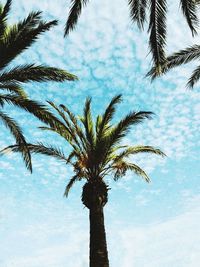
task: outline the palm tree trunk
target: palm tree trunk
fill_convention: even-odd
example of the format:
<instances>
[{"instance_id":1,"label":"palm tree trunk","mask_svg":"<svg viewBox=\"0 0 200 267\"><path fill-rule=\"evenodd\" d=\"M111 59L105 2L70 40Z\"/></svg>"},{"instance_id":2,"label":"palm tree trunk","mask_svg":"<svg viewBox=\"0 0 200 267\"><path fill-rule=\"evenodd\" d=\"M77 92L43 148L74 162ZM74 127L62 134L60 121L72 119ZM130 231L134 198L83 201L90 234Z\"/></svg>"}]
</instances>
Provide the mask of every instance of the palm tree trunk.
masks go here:
<instances>
[{"instance_id":1,"label":"palm tree trunk","mask_svg":"<svg viewBox=\"0 0 200 267\"><path fill-rule=\"evenodd\" d=\"M98 207L93 207L89 210L90 228L90 267L109 267L108 253L107 251L106 236L104 222L104 218L103 207L99 205Z\"/></svg>"}]
</instances>

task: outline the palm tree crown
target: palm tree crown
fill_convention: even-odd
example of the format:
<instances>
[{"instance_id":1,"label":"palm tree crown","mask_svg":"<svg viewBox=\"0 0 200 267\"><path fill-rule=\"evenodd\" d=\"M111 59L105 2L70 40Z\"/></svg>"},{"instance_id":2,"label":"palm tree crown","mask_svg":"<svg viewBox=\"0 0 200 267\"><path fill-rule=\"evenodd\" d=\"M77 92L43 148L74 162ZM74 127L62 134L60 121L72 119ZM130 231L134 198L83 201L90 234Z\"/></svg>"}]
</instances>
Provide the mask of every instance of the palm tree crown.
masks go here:
<instances>
[{"instance_id":1,"label":"palm tree crown","mask_svg":"<svg viewBox=\"0 0 200 267\"><path fill-rule=\"evenodd\" d=\"M88 181L95 181L95 179L102 179L107 175L112 173L115 181L117 180L126 174L128 170L132 171L144 178L147 183L151 180L148 176L140 167L133 163L128 161L128 158L132 155L140 153L151 153L164 156L164 153L160 150L151 146L136 145L138 146L121 145L121 142L129 131L131 126L141 123L145 119L150 119L154 113L145 111L131 112L116 124L111 124L111 120L112 120L116 110L116 105L121 102L121 95L115 96L107 107L103 115L98 115L94 123L91 112L91 98L87 99L84 107L83 116L76 117L65 105L56 106L53 102L47 101L50 105L58 114L56 122L49 127L40 127L40 129L50 131L56 133L66 140L72 148L71 152L67 157L62 150L55 147L42 144L43 143L33 144L29 144L28 146L32 153L39 153L54 157L64 162L73 166L75 174L69 182L66 188L65 195L67 196L74 182L84 179ZM17 152L21 150L16 144L15 146L10 146L2 151L6 152L11 150Z\"/></svg>"},{"instance_id":2,"label":"palm tree crown","mask_svg":"<svg viewBox=\"0 0 200 267\"><path fill-rule=\"evenodd\" d=\"M137 24L140 30L143 30L145 22L148 20L149 44L152 55L153 61L155 68L157 74L161 74L163 68L167 62L165 51L167 34L166 17L168 2L167 0L127 0L130 8L130 16L133 22ZM180 0L180 5L182 12L191 31L193 35L197 34L198 19L197 14L197 4L199 4L199 1L191 0ZM67 21L65 27L65 36L69 34L69 32L75 28L83 7L90 1L88 0L71 0L71 7Z\"/></svg>"},{"instance_id":3,"label":"palm tree crown","mask_svg":"<svg viewBox=\"0 0 200 267\"><path fill-rule=\"evenodd\" d=\"M22 84L32 81L40 82L45 81L51 81L62 82L66 80L72 81L77 79L77 77L63 70L56 68L43 65L38 65L34 63L15 66L10 68L9 66L17 56L27 49L36 41L40 34L44 33L57 24L57 21L44 22L41 18L41 12L31 12L24 20L12 25L8 25L7 19L11 6L12 0L7 0L6 5L0 5L0 92L0 119L13 135L18 145L22 145L23 148L21 152L28 168L31 170L31 166L30 153L26 144L26 140L23 135L22 130L16 121L3 111L3 108L6 103L19 107L33 114L44 122L50 122L53 115L41 104L29 99L22 87Z\"/></svg>"}]
</instances>

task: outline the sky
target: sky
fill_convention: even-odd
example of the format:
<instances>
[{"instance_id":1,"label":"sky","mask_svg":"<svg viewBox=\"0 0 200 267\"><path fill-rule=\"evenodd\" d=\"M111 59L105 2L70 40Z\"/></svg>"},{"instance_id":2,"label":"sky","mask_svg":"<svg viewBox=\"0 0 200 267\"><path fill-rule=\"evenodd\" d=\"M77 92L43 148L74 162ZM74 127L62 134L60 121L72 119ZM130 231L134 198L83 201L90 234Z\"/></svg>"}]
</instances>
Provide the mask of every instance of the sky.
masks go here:
<instances>
[{"instance_id":1,"label":"sky","mask_svg":"<svg viewBox=\"0 0 200 267\"><path fill-rule=\"evenodd\" d=\"M152 83L145 76L151 65L151 59L146 32L141 32L131 23L126 0L107 1L92 0L83 11L76 29L64 40L63 29L70 3L64 0L54 1L23 0L19 1L13 0L12 11L8 20L12 23L24 18L31 10L42 10L45 20L59 19L59 25L39 38L38 42L14 61L13 66L22 63L32 63L45 64L65 69L79 77L79 81L60 84L52 83L32 83L24 87L31 98L41 101L52 100L58 104L64 103L76 114L80 114L86 97L92 96L93 114L102 113L112 97L119 93L123 94L123 102L119 105L115 120L119 119L129 111L134 110L154 111L155 115L153 119L133 128L124 142L131 145L140 144L158 147L167 154L166 159L143 155L132 158L151 176L152 183L147 184L140 178L130 173L118 182L113 182L110 176L106 180L111 188L109 192L109 201L105 208L105 220L109 254L110 266L139 267L196 267L200 259L199 245L200 239L199 221L200 217L200 161L199 157L200 141L199 136L200 122L200 83L196 85L192 92L186 89L187 80L198 62L177 68ZM81 193L82 183L77 183L72 190L68 199L63 197L65 186L72 174L72 170L56 160L39 155L33 156L33 175L26 170L20 155L7 155L0 158L0 267L83 267L88 266L89 238L88 210L81 204ZM167 53L173 52L200 41L199 37L193 39L183 18L178 4L171 0L169 4ZM28 141L42 141L62 147L68 153L70 148L54 135L41 132L37 127L43 125L30 115L19 110L6 107L7 111L15 117L23 128ZM0 135L0 149L15 142L3 126Z\"/></svg>"}]
</instances>

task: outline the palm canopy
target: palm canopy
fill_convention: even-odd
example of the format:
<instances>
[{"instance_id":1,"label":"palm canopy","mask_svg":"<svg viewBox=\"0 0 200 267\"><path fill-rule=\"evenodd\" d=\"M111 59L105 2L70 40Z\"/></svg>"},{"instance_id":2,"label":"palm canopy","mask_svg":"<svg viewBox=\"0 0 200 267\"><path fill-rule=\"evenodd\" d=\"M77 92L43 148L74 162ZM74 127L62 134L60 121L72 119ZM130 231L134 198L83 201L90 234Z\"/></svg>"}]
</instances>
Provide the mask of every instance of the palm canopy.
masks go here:
<instances>
[{"instance_id":1,"label":"palm canopy","mask_svg":"<svg viewBox=\"0 0 200 267\"><path fill-rule=\"evenodd\" d=\"M84 106L83 115L78 117L73 114L66 106L62 105L58 106L51 102L48 102L58 114L61 121L60 125L56 124L52 127L39 127L43 130L51 131L60 135L70 145L72 149L71 153L67 157L61 149L41 143L33 144L28 144L28 147L32 153L40 153L48 156L52 156L72 166L75 174L70 180L65 190L65 194L67 197L69 191L75 182L84 179L90 182L93 182L101 180L108 174L113 174L114 180L117 180L125 175L128 170L132 171L141 176L149 183L150 179L146 173L137 165L128 160L129 157L138 153L151 153L163 156L165 155L162 151L157 148L150 146L137 145L137 146L122 145L122 140L128 133L131 126L138 124L144 121L144 119L150 119L153 113L144 111L135 112L131 112L117 123L113 124L111 122L115 113L117 104L121 102L122 98L121 95L118 95L113 98L102 115L97 116L96 121L93 121L91 110L91 98L87 99ZM3 153L12 151L14 152L18 152L22 149L17 145L10 146L1 151Z\"/></svg>"},{"instance_id":2,"label":"palm canopy","mask_svg":"<svg viewBox=\"0 0 200 267\"><path fill-rule=\"evenodd\" d=\"M77 79L76 76L58 68L35 64L35 63L20 65L13 67L8 67L13 61L19 55L31 46L38 38L41 34L49 30L58 23L56 21L44 22L41 17L41 12L32 12L23 20L13 25L8 25L7 21L12 1L8 0L4 5L0 5L0 119L3 123L10 131L15 138L17 144L23 148L21 151L28 168L31 170L31 166L30 153L26 144L26 140L20 127L16 121L3 111L3 108L6 103L23 109L31 113L46 123L52 124L52 118L56 119L46 108L45 106L35 101L30 100L23 89L22 85L28 82L33 81L39 82L46 81L51 81L62 82L66 80L72 81Z\"/></svg>"},{"instance_id":3,"label":"palm canopy","mask_svg":"<svg viewBox=\"0 0 200 267\"><path fill-rule=\"evenodd\" d=\"M130 16L132 21L137 24L140 30L143 30L145 22L148 20L149 43L150 49L157 74L161 73L163 65L167 62L165 52L167 32L166 18L168 2L167 0L127 0L130 10ZM182 12L191 31L194 36L197 32L198 21L197 12L197 4L199 4L199 1L191 0L180 0L180 5ZM88 0L71 0L71 7L67 21L65 27L65 36L69 34L69 32L75 28L83 7L90 1Z\"/></svg>"}]
</instances>

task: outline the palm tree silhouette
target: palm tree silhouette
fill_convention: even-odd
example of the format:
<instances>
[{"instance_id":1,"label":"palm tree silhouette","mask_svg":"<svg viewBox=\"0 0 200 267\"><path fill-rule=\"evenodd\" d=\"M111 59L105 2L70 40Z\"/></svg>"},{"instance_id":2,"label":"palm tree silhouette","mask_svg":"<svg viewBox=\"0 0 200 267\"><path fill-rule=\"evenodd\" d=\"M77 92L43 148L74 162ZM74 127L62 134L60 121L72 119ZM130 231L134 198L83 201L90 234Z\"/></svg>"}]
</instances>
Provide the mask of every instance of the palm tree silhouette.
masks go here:
<instances>
[{"instance_id":1,"label":"palm tree silhouette","mask_svg":"<svg viewBox=\"0 0 200 267\"><path fill-rule=\"evenodd\" d=\"M32 12L23 20L14 25L7 25L7 19L11 6L12 1L8 0L4 6L0 6L0 91L3 93L0 93L0 119L13 135L18 145L22 145L22 149L21 151L28 168L31 170L31 166L30 153L26 144L26 140L18 123L5 112L4 112L3 108L6 103L23 109L31 113L43 121L51 124L51 119L53 116L43 105L35 101L30 100L23 89L22 84L32 81L40 82L47 81L51 81L62 82L66 80L72 81L78 78L77 77L65 71L60 69L42 65L37 65L33 63L29 64L14 66L16 67L9 68L9 64L26 49L27 49L36 41L40 34L44 33L57 24L57 21L44 22L41 18L41 12Z\"/></svg>"},{"instance_id":2,"label":"palm tree silhouette","mask_svg":"<svg viewBox=\"0 0 200 267\"><path fill-rule=\"evenodd\" d=\"M58 120L62 120L62 124L52 127L39 127L43 130L52 131L64 138L67 144L70 144L72 151L68 156L60 149L50 145L46 145L42 143L28 144L31 153L38 153L53 157L73 167L74 175L69 181L66 187L64 195L67 197L70 190L76 181L86 180L86 182L83 187L82 196L82 203L89 209L90 231L90 267L108 267L109 265L104 222L104 207L108 200L108 185L105 180L106 175L112 175L115 181L126 175L126 171L132 171L143 178L146 182L150 182L150 178L139 166L128 160L129 157L138 153L151 153L164 156L164 153L160 150L151 146L136 145L138 146L122 145L123 138L127 136L131 126L139 124L145 119L150 119L153 113L144 111L132 112L115 124L110 124L116 111L116 105L122 101L121 94L112 99L102 115L97 116L96 121L93 121L91 110L91 98L87 99L84 107L83 116L76 117L65 105L56 106L53 102L48 102L58 114ZM6 147L1 153L13 151L18 153L22 149L17 145Z\"/></svg>"},{"instance_id":3,"label":"palm tree silhouette","mask_svg":"<svg viewBox=\"0 0 200 267\"><path fill-rule=\"evenodd\" d=\"M143 30L145 22L148 20L149 45L152 56L153 62L156 72L158 75L162 73L162 69L165 65L167 61L165 52L167 31L166 20L168 1L166 0L127 0L130 10L130 16L132 21L137 24L140 30ZM191 31L193 35L197 34L198 19L197 14L197 6L199 3L199 1L184 0L180 0L180 5L182 12ZM65 27L65 36L69 34L69 32L75 28L83 7L90 1L88 0L71 0L71 7L67 21Z\"/></svg>"}]
</instances>

